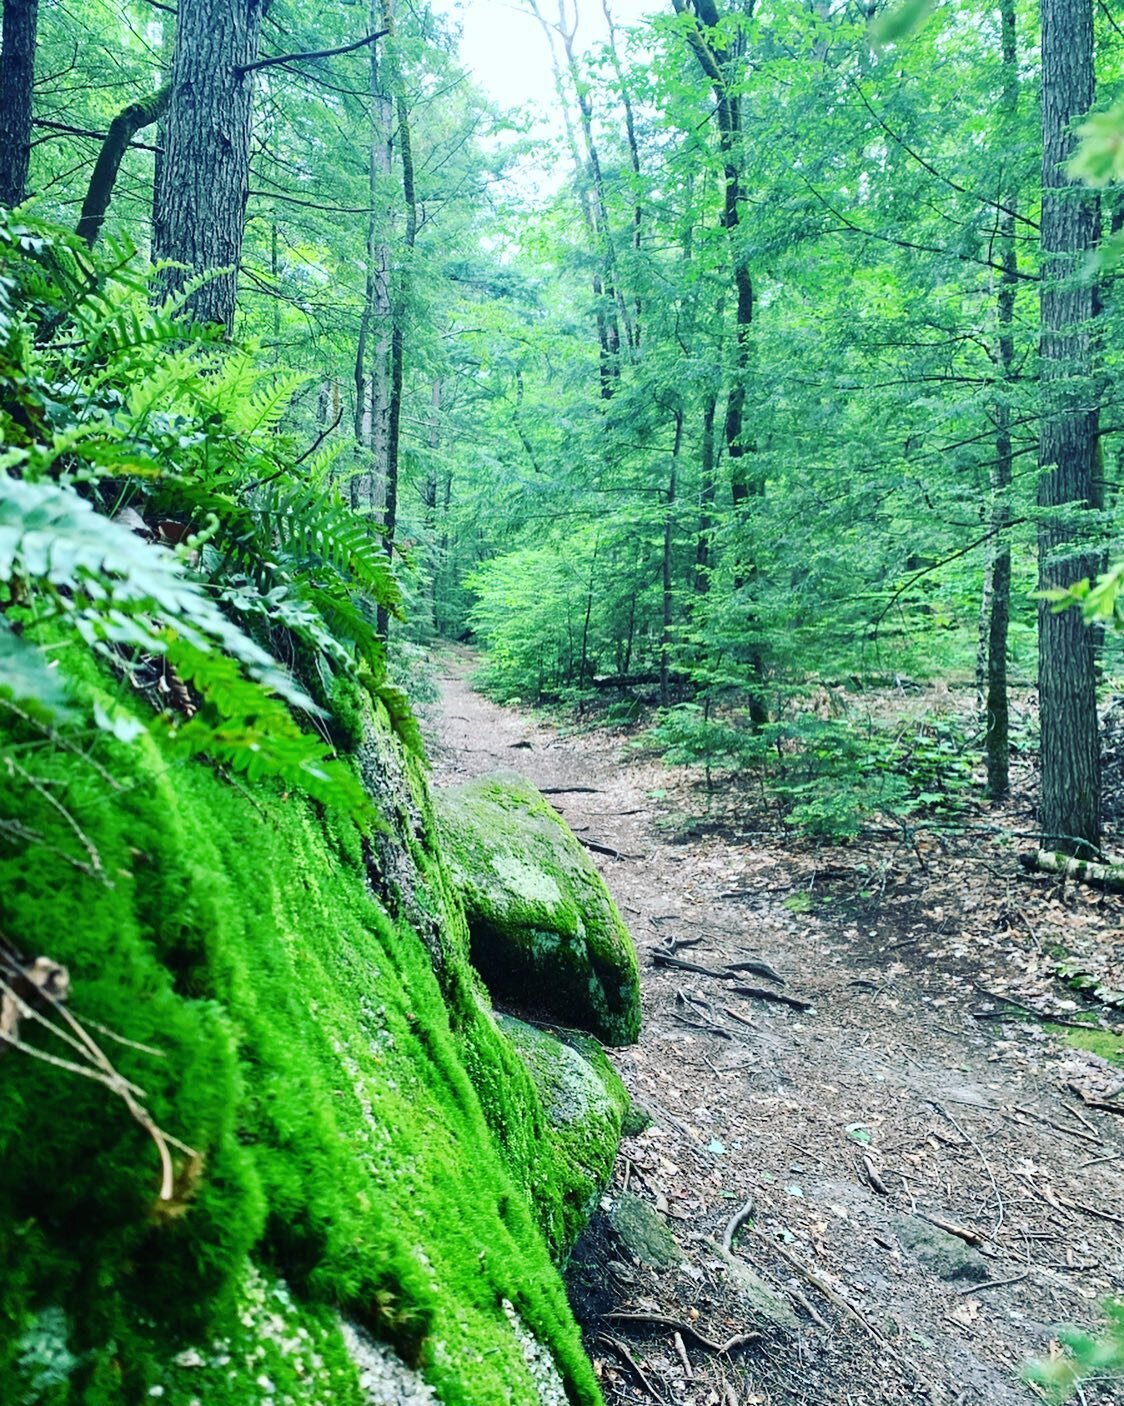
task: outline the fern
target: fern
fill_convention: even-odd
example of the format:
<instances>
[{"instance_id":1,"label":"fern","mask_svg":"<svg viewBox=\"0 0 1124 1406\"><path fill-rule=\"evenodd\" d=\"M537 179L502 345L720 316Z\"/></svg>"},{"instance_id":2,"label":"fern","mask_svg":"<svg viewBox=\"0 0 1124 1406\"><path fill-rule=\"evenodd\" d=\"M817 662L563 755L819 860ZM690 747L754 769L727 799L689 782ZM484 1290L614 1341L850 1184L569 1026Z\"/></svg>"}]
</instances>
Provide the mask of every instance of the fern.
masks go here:
<instances>
[{"instance_id":1,"label":"fern","mask_svg":"<svg viewBox=\"0 0 1124 1406\"><path fill-rule=\"evenodd\" d=\"M332 565L341 575L350 577L377 602L396 615L400 614L401 594L387 555L375 540L367 521L353 513L338 497L309 487L306 483L289 481L268 486L265 492L262 511L285 550Z\"/></svg>"},{"instance_id":2,"label":"fern","mask_svg":"<svg viewBox=\"0 0 1124 1406\"><path fill-rule=\"evenodd\" d=\"M203 699L204 709L185 722L169 717L169 734L175 744L190 753L200 753L223 762L252 781L271 777L307 792L324 803L344 809L364 826L375 820L372 803L352 770L333 756L330 748L318 738L301 731L282 704L245 679L231 658L178 641L169 642L168 655L180 676L192 685Z\"/></svg>"},{"instance_id":3,"label":"fern","mask_svg":"<svg viewBox=\"0 0 1124 1406\"><path fill-rule=\"evenodd\" d=\"M229 621L171 551L144 541L125 528L99 514L73 490L45 482L27 482L0 475L0 583L40 583L50 588L59 612L70 616L82 637L92 644L108 642L165 653L168 639L164 622L174 622L174 632L198 648L220 647L238 659L256 681L297 706L316 710L310 699L260 646Z\"/></svg>"}]
</instances>

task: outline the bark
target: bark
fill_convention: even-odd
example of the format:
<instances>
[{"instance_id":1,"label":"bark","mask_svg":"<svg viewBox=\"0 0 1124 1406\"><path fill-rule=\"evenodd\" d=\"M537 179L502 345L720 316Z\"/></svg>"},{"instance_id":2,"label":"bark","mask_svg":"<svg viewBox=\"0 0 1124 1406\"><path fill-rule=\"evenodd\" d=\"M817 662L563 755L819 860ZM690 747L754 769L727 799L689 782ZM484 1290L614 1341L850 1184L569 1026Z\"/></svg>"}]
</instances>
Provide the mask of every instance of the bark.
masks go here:
<instances>
[{"instance_id":1,"label":"bark","mask_svg":"<svg viewBox=\"0 0 1124 1406\"><path fill-rule=\"evenodd\" d=\"M1040 588L1044 590L1095 574L1098 559L1072 521L1073 509L1099 507L1099 485L1095 465L1099 421L1092 378L1094 291L1086 267L1099 230L1096 197L1069 181L1064 168L1073 148L1073 123L1092 108L1094 97L1092 0L1041 0L1043 148L1041 331L1041 409L1039 507L1044 510L1038 534ZM1045 600L1039 605L1039 689L1042 768L1041 831L1057 848L1079 856L1097 852L1100 838L1100 781L1094 638L1076 610L1054 612ZM1069 505L1069 520L1049 510Z\"/></svg>"},{"instance_id":2,"label":"bark","mask_svg":"<svg viewBox=\"0 0 1124 1406\"><path fill-rule=\"evenodd\" d=\"M128 105L112 120L96 161L75 232L92 248L97 241L107 213L123 157L135 135L148 126L160 121L168 109L171 92L170 85L165 85L147 98Z\"/></svg>"},{"instance_id":3,"label":"bark","mask_svg":"<svg viewBox=\"0 0 1124 1406\"><path fill-rule=\"evenodd\" d=\"M984 705L987 794L994 801L1002 801L1009 792L1009 708L1007 658L1010 610L1011 550L1008 537L1012 516L1009 493L1012 481L1013 455L1009 392L1015 376L1014 311L1019 278L1015 224L1019 190L1009 183L999 197L1003 208L997 220L997 254L1003 270L997 299L998 363L1002 384L993 412L996 430L995 451L990 480L992 546L985 585L986 619L986 693ZM1000 0L1003 82L1001 115L1004 137L1016 136L1019 87L1015 0Z\"/></svg>"},{"instance_id":4,"label":"bark","mask_svg":"<svg viewBox=\"0 0 1124 1406\"><path fill-rule=\"evenodd\" d=\"M179 295L199 274L217 274L186 294L183 311L191 318L232 329L247 199L254 77L243 69L257 59L262 19L267 0L180 0L177 13L175 54L153 234L154 260L169 260L185 267L165 270L160 281L166 294Z\"/></svg>"},{"instance_id":5,"label":"bark","mask_svg":"<svg viewBox=\"0 0 1124 1406\"><path fill-rule=\"evenodd\" d=\"M0 64L0 206L16 206L25 198L30 156L34 70L37 33L38 0L3 0Z\"/></svg>"}]
</instances>

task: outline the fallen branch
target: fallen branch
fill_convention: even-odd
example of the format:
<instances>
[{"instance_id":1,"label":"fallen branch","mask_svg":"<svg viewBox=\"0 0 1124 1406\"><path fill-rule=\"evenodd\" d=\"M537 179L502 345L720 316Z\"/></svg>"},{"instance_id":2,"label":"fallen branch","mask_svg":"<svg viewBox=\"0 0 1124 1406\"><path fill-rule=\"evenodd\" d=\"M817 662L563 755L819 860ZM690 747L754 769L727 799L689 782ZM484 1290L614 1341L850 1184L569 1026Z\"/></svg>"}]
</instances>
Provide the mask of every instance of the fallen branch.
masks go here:
<instances>
[{"instance_id":1,"label":"fallen branch","mask_svg":"<svg viewBox=\"0 0 1124 1406\"><path fill-rule=\"evenodd\" d=\"M605 855L618 860L638 860L640 856L625 853L596 841L590 840L577 836L582 845L593 852Z\"/></svg>"},{"instance_id":2,"label":"fallen branch","mask_svg":"<svg viewBox=\"0 0 1124 1406\"><path fill-rule=\"evenodd\" d=\"M549 795L570 794L591 794L600 793L598 788L586 786L562 786L560 787L547 787L539 788L540 794L545 796Z\"/></svg>"},{"instance_id":3,"label":"fallen branch","mask_svg":"<svg viewBox=\"0 0 1124 1406\"><path fill-rule=\"evenodd\" d=\"M1101 863L1073 858L1056 852L1038 850L1033 852L1020 854L1019 861L1027 870L1059 875L1112 893L1124 893L1124 863Z\"/></svg>"},{"instance_id":4,"label":"fallen branch","mask_svg":"<svg viewBox=\"0 0 1124 1406\"><path fill-rule=\"evenodd\" d=\"M1060 1025L1065 1027L1088 1030L1098 1028L1086 1022L1074 1020L1058 1015L1042 1012L1011 996L994 992L973 981L974 988L987 998L1000 1004L1012 1007L1041 1022ZM972 1010L971 1014L976 1020L1003 1019L1004 1013L1000 1010L992 1012Z\"/></svg>"},{"instance_id":5,"label":"fallen branch","mask_svg":"<svg viewBox=\"0 0 1124 1406\"><path fill-rule=\"evenodd\" d=\"M744 971L764 977L775 982L779 985L786 985L785 978L778 973L765 961L758 959L748 959L743 961L727 964L725 970L730 973L734 973Z\"/></svg>"},{"instance_id":6,"label":"fallen branch","mask_svg":"<svg viewBox=\"0 0 1124 1406\"><path fill-rule=\"evenodd\" d=\"M814 1003L808 1000L770 989L753 986L737 985L727 988L736 994L752 998L756 998L787 1005L793 1009L802 1012L812 1009Z\"/></svg>"},{"instance_id":7,"label":"fallen branch","mask_svg":"<svg viewBox=\"0 0 1124 1406\"><path fill-rule=\"evenodd\" d=\"M1095 1110L1107 1112L1119 1115L1124 1115L1124 1103L1118 1102L1089 1095L1084 1091L1073 1081L1067 1083L1067 1088L1081 1099L1084 1106Z\"/></svg>"},{"instance_id":8,"label":"fallen branch","mask_svg":"<svg viewBox=\"0 0 1124 1406\"><path fill-rule=\"evenodd\" d=\"M916 1211L917 1216L944 1232L961 1240L972 1247L977 1248L985 1243L985 1237L976 1231L928 1213L921 1211Z\"/></svg>"},{"instance_id":9,"label":"fallen branch","mask_svg":"<svg viewBox=\"0 0 1124 1406\"><path fill-rule=\"evenodd\" d=\"M762 1335L758 1333L737 1334L722 1344L710 1339L686 1322L661 1315L623 1312L612 1312L601 1316L606 1320L640 1323L667 1328L689 1336L702 1347L719 1355L727 1354L736 1348L752 1344L761 1340Z\"/></svg>"},{"instance_id":10,"label":"fallen branch","mask_svg":"<svg viewBox=\"0 0 1124 1406\"><path fill-rule=\"evenodd\" d=\"M626 1345L618 1339L603 1332L598 1334L598 1338L618 1353L628 1366L645 1391L656 1400L662 1399L650 1382L634 1358Z\"/></svg>"}]
</instances>

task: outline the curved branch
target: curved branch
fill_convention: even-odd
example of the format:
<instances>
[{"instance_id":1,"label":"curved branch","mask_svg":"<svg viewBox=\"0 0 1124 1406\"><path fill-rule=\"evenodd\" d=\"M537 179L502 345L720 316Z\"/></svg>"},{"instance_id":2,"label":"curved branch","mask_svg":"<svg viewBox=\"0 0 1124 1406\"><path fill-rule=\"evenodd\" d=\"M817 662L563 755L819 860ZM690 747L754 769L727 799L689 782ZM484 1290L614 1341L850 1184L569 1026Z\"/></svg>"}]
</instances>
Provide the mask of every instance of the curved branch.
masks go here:
<instances>
[{"instance_id":1,"label":"curved branch","mask_svg":"<svg viewBox=\"0 0 1124 1406\"><path fill-rule=\"evenodd\" d=\"M234 71L241 76L254 71L268 67L330 57L350 52L371 44L388 34L390 30L382 29L351 43L330 49L289 54L262 59L247 65L237 65Z\"/></svg>"}]
</instances>

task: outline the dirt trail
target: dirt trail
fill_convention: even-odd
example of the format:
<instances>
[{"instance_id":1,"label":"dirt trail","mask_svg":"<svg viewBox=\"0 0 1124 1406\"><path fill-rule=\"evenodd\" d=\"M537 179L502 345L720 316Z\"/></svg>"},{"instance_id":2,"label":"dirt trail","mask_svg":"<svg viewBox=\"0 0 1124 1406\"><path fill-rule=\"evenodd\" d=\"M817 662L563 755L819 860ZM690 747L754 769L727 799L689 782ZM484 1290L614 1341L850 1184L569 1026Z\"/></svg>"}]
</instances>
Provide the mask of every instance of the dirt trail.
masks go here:
<instances>
[{"instance_id":1,"label":"dirt trail","mask_svg":"<svg viewBox=\"0 0 1124 1406\"><path fill-rule=\"evenodd\" d=\"M615 1180L665 1215L686 1258L680 1267L658 1272L626 1254L601 1225L573 1272L576 1301L610 1403L662 1400L692 1406L807 1402L859 1406L926 1399L1000 1406L1037 1399L1017 1375L1020 1363L1049 1351L1053 1324L1095 1321L1098 1304L1124 1280L1124 1120L1086 1107L1067 1091L1067 1080L1091 1059L1064 1049L1037 1025L973 1019L971 954L958 972L926 958L931 935L948 931L949 916L937 909L911 923L804 911L783 850L756 850L718 838L672 845L655 831L653 796L669 786L669 770L631 755L622 739L598 732L567 736L474 693L462 658L443 679L441 712L432 727L438 782L454 782L500 767L517 769L541 788L593 787L552 796L578 834L629 857L594 856L635 937L644 975L645 1028L639 1044L611 1056L655 1126L623 1145ZM752 1197L753 1217L735 1240L736 1252L780 1299L790 1323L755 1321L717 1246L733 1214ZM785 978L785 986L746 972L742 980L811 1001L807 1011L739 995L717 977L653 964L653 952L676 945L679 957L710 968L761 959ZM1089 1405L1124 1399L1116 1382L1098 1380L1083 1387ZM724 1355L712 1347L756 1328L762 1340ZM614 1310L674 1320L675 1326L597 1318ZM941 1231L926 1216L954 1227L978 1245Z\"/></svg>"}]
</instances>

